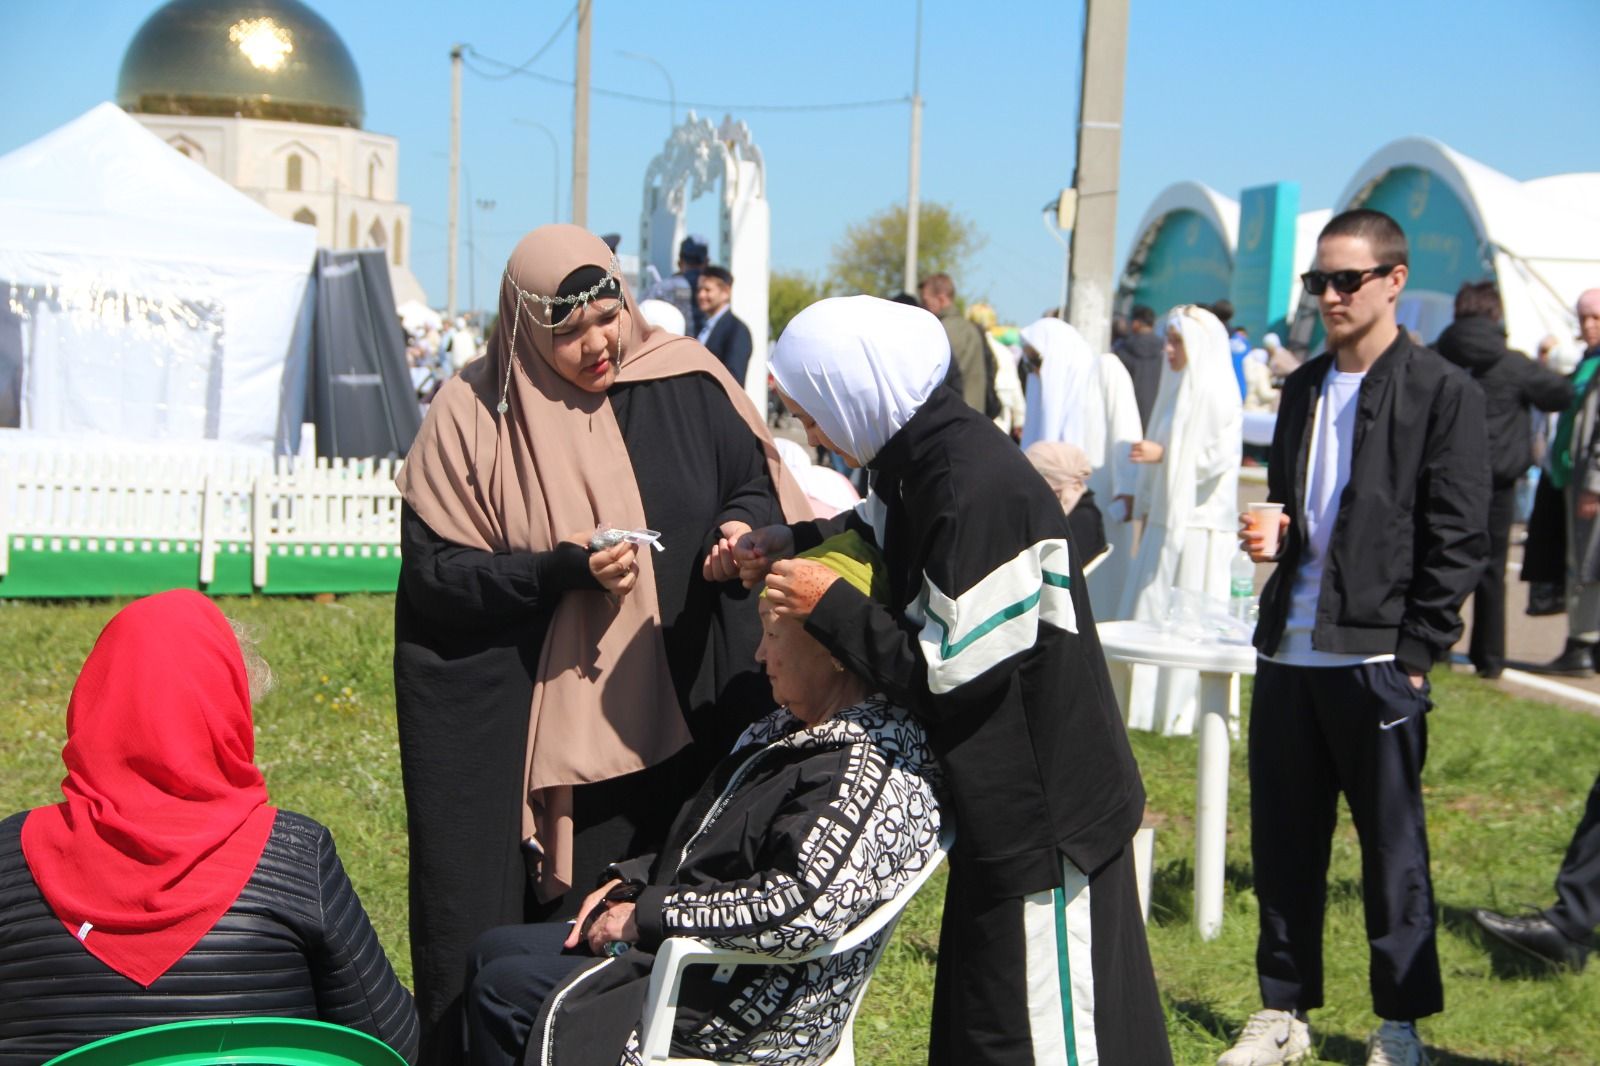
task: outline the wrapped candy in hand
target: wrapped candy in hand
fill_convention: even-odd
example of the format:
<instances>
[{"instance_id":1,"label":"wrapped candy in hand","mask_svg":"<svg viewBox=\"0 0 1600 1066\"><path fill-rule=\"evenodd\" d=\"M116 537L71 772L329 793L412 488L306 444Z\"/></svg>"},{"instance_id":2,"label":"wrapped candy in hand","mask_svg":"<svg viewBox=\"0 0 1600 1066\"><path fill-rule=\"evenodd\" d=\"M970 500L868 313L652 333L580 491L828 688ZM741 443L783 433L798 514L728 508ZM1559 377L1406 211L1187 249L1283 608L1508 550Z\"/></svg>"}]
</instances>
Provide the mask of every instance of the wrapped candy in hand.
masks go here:
<instances>
[{"instance_id":1,"label":"wrapped candy in hand","mask_svg":"<svg viewBox=\"0 0 1600 1066\"><path fill-rule=\"evenodd\" d=\"M646 529L629 530L600 526L590 539L588 546L590 552L606 550L624 542L629 542L639 546L648 545L658 552L665 550L660 541L660 532Z\"/></svg>"}]
</instances>

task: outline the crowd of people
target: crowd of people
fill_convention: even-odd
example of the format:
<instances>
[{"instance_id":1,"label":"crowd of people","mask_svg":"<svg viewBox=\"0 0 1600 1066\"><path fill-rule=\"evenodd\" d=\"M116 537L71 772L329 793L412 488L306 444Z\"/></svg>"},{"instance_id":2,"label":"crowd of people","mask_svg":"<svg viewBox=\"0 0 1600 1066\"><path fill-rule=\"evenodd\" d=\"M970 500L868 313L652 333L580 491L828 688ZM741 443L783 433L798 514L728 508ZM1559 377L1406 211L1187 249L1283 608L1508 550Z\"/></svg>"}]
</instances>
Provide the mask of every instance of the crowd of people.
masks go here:
<instances>
[{"instance_id":1,"label":"crowd of people","mask_svg":"<svg viewBox=\"0 0 1600 1066\"><path fill-rule=\"evenodd\" d=\"M1224 305L1135 308L1112 353L1097 353L1056 313L1009 331L939 273L912 295L829 297L796 314L770 353L773 392L815 454L779 439L745 392L751 338L728 309L734 278L686 240L677 273L637 301L608 243L573 225L535 229L511 253L486 347L440 385L398 481L404 505L393 667L409 840L413 995L399 986L321 825L271 805L253 757L251 710L268 672L209 599L179 591L136 602L115 615L84 665L68 711L64 800L0 822L0 1064L41 1062L88 1040L147 1023L233 1012L242 995L267 1014L324 1018L374 1034L415 1063L636 1065L655 950L674 935L767 954L781 965L691 972L678 996L674 1054L806 1066L828 1059L884 942L801 962L891 899L950 845L928 1058L935 1065L1172 1062L1130 858L1146 799L1126 729L1191 730L1195 679L1175 671L1135 675L1124 711L1114 698L1094 623L1114 618L1165 620L1175 594L1224 597L1239 551L1275 568L1261 595L1248 758L1261 1003L1218 1066L1268 1066L1310 1053L1309 1013L1323 1005L1322 928L1336 802L1347 798L1360 842L1374 1013L1368 1066L1426 1062L1416 1022L1443 1009L1422 783L1432 670L1460 637L1462 602L1477 594L1472 660L1486 678L1504 667L1504 566L1520 483L1535 455L1535 408L1557 415L1539 477L1540 536L1564 535L1570 642L1550 669L1593 673L1600 651L1600 289L1578 304L1586 358L1563 377L1507 349L1494 286L1466 285L1435 352L1398 325L1408 268L1406 236L1388 215L1357 209L1328 222L1302 284L1320 308L1327 350L1305 361L1269 336L1254 350ZM1581 967L1600 914L1600 780L1544 913L1523 917L1478 913L1490 933L1552 962ZM1253 398L1278 412L1266 467L1275 528L1238 513L1242 419Z\"/></svg>"}]
</instances>

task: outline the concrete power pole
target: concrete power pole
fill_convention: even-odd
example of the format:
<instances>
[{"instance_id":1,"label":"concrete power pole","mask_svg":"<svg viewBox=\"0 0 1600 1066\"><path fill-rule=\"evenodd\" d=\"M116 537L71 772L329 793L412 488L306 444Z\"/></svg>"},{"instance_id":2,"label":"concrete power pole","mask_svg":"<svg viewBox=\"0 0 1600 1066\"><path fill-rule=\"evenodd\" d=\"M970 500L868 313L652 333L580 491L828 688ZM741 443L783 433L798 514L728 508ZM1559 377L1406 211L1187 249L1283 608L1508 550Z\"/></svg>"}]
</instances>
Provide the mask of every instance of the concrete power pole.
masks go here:
<instances>
[{"instance_id":1,"label":"concrete power pole","mask_svg":"<svg viewBox=\"0 0 1600 1066\"><path fill-rule=\"evenodd\" d=\"M903 291L913 294L917 293L920 208L920 158L922 101L920 95L920 49L922 14L922 0L918 0L917 6L911 115L906 229L906 248Z\"/></svg>"},{"instance_id":2,"label":"concrete power pole","mask_svg":"<svg viewBox=\"0 0 1600 1066\"><path fill-rule=\"evenodd\" d=\"M592 0L579 0L578 7L572 186L572 222L579 226L587 226L590 72L590 45Z\"/></svg>"},{"instance_id":3,"label":"concrete power pole","mask_svg":"<svg viewBox=\"0 0 1600 1066\"><path fill-rule=\"evenodd\" d=\"M1128 0L1086 0L1086 7L1076 164L1077 216L1073 232L1069 264L1070 284L1067 318L1097 353L1109 350L1110 318L1114 293L1116 197L1119 177L1120 131L1123 108L1128 10Z\"/></svg>"},{"instance_id":4,"label":"concrete power pole","mask_svg":"<svg viewBox=\"0 0 1600 1066\"><path fill-rule=\"evenodd\" d=\"M449 197L447 235L447 317L452 323L457 313L458 234L460 150L462 45L455 45L451 51L451 71L452 94L448 193Z\"/></svg>"}]
</instances>

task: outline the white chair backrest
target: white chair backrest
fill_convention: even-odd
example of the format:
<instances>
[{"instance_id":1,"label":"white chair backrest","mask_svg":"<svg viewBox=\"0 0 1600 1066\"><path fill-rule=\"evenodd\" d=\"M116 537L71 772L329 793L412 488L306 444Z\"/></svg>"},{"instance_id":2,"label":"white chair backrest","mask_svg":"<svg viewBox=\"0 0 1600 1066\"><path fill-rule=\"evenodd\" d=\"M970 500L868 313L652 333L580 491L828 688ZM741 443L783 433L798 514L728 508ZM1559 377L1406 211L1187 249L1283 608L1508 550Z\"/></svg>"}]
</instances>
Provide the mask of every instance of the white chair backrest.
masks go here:
<instances>
[{"instance_id":1,"label":"white chair backrest","mask_svg":"<svg viewBox=\"0 0 1600 1066\"><path fill-rule=\"evenodd\" d=\"M707 1060L672 1057L670 1045L682 979L688 966L711 964L721 966L760 965L772 966L789 965L818 960L854 951L882 932L885 946L908 903L940 866L954 843L953 831L946 829L928 863L893 897L883 903L843 937L820 945L802 957L778 959L752 952L721 949L691 938L669 937L657 953L642 1017L641 1042L644 1062L650 1066L718 1066ZM823 1066L854 1066L853 1025L871 975L858 988L836 1048Z\"/></svg>"}]
</instances>

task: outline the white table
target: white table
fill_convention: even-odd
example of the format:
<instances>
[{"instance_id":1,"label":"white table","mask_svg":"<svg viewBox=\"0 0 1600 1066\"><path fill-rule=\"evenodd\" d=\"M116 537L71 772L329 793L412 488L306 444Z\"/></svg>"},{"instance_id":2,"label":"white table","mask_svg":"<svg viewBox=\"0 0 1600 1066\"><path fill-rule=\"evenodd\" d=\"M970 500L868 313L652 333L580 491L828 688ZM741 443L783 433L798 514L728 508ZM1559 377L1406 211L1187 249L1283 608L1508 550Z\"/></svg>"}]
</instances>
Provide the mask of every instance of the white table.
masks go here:
<instances>
[{"instance_id":1,"label":"white table","mask_svg":"<svg viewBox=\"0 0 1600 1066\"><path fill-rule=\"evenodd\" d=\"M1222 925L1226 838L1231 706L1235 675L1254 675L1257 652L1250 645L1187 641L1166 633L1151 623L1136 621L1102 622L1096 626L1126 718L1126 696L1132 664L1197 670L1200 674L1196 728L1198 739L1194 897L1194 919L1203 940L1216 937Z\"/></svg>"}]
</instances>

